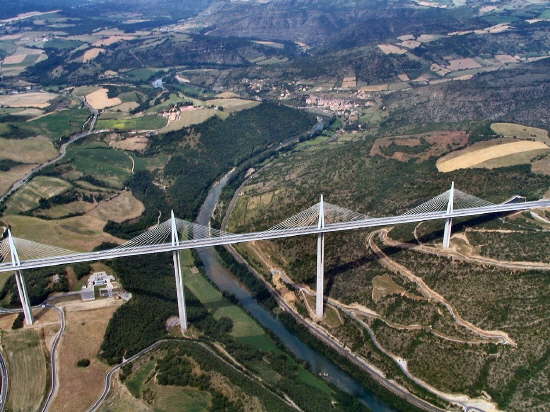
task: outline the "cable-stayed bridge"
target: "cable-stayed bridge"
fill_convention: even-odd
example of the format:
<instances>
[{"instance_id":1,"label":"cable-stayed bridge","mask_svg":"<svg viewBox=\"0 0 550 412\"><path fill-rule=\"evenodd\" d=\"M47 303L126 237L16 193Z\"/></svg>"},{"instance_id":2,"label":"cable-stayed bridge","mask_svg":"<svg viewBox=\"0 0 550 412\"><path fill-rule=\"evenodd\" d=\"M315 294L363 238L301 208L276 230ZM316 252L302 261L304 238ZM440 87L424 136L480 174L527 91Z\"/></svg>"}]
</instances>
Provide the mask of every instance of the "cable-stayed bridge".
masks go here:
<instances>
[{"instance_id":1,"label":"cable-stayed bridge","mask_svg":"<svg viewBox=\"0 0 550 412\"><path fill-rule=\"evenodd\" d=\"M317 264L316 315L321 319L323 315L324 281L324 237L326 233L352 230L433 220L446 220L442 247L449 248L453 218L512 212L550 207L550 199L526 202L521 196L515 196L500 204L495 204L456 189L453 184L449 190L398 216L380 217L371 217L324 201L322 195L320 202L305 210L264 231L236 234L221 231L177 218L172 214L170 219L153 227L134 238L112 249L93 252L77 252L16 237L8 230L5 238L0 241L0 272L15 272L16 281L27 324L33 323L32 314L22 271L26 269L55 266L81 262L105 260L124 257L157 253L172 252L173 256L180 324L182 331L187 330L187 325L183 281L179 254L180 250L308 235L317 235Z\"/></svg>"}]
</instances>

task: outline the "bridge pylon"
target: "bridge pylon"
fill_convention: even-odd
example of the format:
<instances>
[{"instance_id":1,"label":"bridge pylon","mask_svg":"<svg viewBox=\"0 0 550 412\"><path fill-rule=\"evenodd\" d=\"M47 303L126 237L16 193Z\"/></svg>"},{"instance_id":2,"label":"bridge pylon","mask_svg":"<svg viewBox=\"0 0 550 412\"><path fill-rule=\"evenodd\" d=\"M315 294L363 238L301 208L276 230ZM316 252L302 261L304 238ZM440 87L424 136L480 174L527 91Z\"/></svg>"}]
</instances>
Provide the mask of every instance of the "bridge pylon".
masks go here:
<instances>
[{"instance_id":1,"label":"bridge pylon","mask_svg":"<svg viewBox=\"0 0 550 412\"><path fill-rule=\"evenodd\" d=\"M25 318L25 322L28 326L33 324L33 318L32 311L30 303L24 278L21 270L18 270L17 267L20 266L20 261L19 257L10 229L8 229L8 241L10 250L12 266L14 267L15 271L15 276L20 302L21 302Z\"/></svg>"},{"instance_id":2,"label":"bridge pylon","mask_svg":"<svg viewBox=\"0 0 550 412\"><path fill-rule=\"evenodd\" d=\"M445 220L445 224L443 240L443 248L450 248L450 242L452 231L452 218L448 218ZM447 214L451 214L454 209L454 180L451 185L451 188L449 192L449 196L447 208Z\"/></svg>"},{"instance_id":3,"label":"bridge pylon","mask_svg":"<svg viewBox=\"0 0 550 412\"><path fill-rule=\"evenodd\" d=\"M187 330L187 319L185 301L184 288L181 268L180 251L175 250L173 252L173 259L176 287L180 328L183 335ZM179 239L176 222L173 211L171 213L171 239L173 247L179 245Z\"/></svg>"},{"instance_id":4,"label":"bridge pylon","mask_svg":"<svg viewBox=\"0 0 550 412\"><path fill-rule=\"evenodd\" d=\"M316 316L318 319L322 319L324 314L324 253L325 233L319 233L317 239L317 265L316 288ZM323 195L321 195L319 207L319 211L318 228L325 228L325 216Z\"/></svg>"}]
</instances>

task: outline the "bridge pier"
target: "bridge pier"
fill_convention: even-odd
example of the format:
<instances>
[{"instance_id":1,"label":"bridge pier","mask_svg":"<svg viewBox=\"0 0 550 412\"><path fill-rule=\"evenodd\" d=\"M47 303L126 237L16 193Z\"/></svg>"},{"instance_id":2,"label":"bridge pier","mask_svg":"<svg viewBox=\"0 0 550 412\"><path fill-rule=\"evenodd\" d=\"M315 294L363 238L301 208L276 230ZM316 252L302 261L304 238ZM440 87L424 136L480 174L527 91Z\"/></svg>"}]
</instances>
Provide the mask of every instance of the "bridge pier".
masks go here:
<instances>
[{"instance_id":1,"label":"bridge pier","mask_svg":"<svg viewBox=\"0 0 550 412\"><path fill-rule=\"evenodd\" d=\"M18 254L10 229L8 229L8 241L10 250L11 260L12 265L15 270L15 276L19 297L23 310L25 318L25 323L28 325L33 325L33 320L32 311L28 295L24 278L21 270L16 269L20 264L20 260Z\"/></svg>"},{"instance_id":2,"label":"bridge pier","mask_svg":"<svg viewBox=\"0 0 550 412\"><path fill-rule=\"evenodd\" d=\"M186 311L184 290L182 274L181 270L180 251L174 251L173 256L174 270L175 276L178 307L178 311L180 327L182 334L185 334L187 330L187 320Z\"/></svg>"},{"instance_id":3,"label":"bridge pier","mask_svg":"<svg viewBox=\"0 0 550 412\"><path fill-rule=\"evenodd\" d=\"M174 270L176 285L178 307L179 323L182 334L185 334L187 330L187 321L185 301L184 288L181 268L180 251L173 251L173 258ZM171 213L171 223L172 245L175 246L179 243L179 239L176 222L173 211Z\"/></svg>"},{"instance_id":4,"label":"bridge pier","mask_svg":"<svg viewBox=\"0 0 550 412\"><path fill-rule=\"evenodd\" d=\"M445 222L444 234L443 239L443 248L450 248L450 242L452 231L452 218L447 218ZM454 207L454 182L452 182L451 188L449 193L449 197L447 209L447 214L453 213Z\"/></svg>"},{"instance_id":5,"label":"bridge pier","mask_svg":"<svg viewBox=\"0 0 550 412\"><path fill-rule=\"evenodd\" d=\"M317 239L317 266L316 289L316 316L318 319L322 319L324 314L324 247L325 233L319 233ZM323 197L321 194L318 228L325 228L324 215L324 206Z\"/></svg>"},{"instance_id":6,"label":"bridge pier","mask_svg":"<svg viewBox=\"0 0 550 412\"><path fill-rule=\"evenodd\" d=\"M17 270L14 275L16 280L17 287L20 301L22 305L23 310L25 319L25 323L28 325L32 325L34 320L33 318L32 311L27 291L25 282L21 271Z\"/></svg>"}]
</instances>

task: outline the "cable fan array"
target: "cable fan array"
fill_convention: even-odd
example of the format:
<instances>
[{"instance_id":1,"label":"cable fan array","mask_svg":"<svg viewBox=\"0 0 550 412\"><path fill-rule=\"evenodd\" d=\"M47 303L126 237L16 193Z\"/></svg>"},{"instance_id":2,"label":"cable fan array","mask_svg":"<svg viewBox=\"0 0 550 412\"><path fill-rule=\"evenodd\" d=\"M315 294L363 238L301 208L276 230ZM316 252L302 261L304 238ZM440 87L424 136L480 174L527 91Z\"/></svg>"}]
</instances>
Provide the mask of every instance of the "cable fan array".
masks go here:
<instances>
[{"instance_id":1,"label":"cable fan array","mask_svg":"<svg viewBox=\"0 0 550 412\"><path fill-rule=\"evenodd\" d=\"M268 229L268 231L274 231L317 226L319 219L321 205L321 201L311 207L299 213ZM368 219L368 216L350 210L327 202L323 202L325 224L329 224L362 220Z\"/></svg>"},{"instance_id":2,"label":"cable fan array","mask_svg":"<svg viewBox=\"0 0 550 412\"><path fill-rule=\"evenodd\" d=\"M123 244L112 249L116 250L153 245L158 245L171 243L172 235L172 220L170 219L160 224L152 227L145 232L135 237ZM180 240L204 239L227 236L232 234L225 232L209 227L177 218L174 218L175 226Z\"/></svg>"},{"instance_id":3,"label":"cable fan array","mask_svg":"<svg viewBox=\"0 0 550 412\"><path fill-rule=\"evenodd\" d=\"M449 201L451 194L451 190L449 190L420 205L404 213L403 215L414 215L435 212L447 211ZM454 189L453 204L453 209L465 209L492 206L495 204L472 195L468 194L457 189Z\"/></svg>"},{"instance_id":4,"label":"cable fan array","mask_svg":"<svg viewBox=\"0 0 550 412\"><path fill-rule=\"evenodd\" d=\"M66 249L54 246L47 245L24 239L13 237L14 245L20 260L32 260L71 255L76 253L76 252ZM0 243L0 257L2 262L11 262L11 253L9 243L9 239L5 238Z\"/></svg>"}]
</instances>

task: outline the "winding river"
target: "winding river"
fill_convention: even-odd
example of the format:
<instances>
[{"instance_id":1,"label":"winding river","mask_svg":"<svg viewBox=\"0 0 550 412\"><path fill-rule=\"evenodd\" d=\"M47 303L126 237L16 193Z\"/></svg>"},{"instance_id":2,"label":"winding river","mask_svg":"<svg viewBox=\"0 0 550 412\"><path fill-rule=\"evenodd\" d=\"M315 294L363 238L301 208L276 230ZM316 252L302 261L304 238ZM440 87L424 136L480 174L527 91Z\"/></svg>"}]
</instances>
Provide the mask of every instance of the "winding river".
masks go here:
<instances>
[{"instance_id":1,"label":"winding river","mask_svg":"<svg viewBox=\"0 0 550 412\"><path fill-rule=\"evenodd\" d=\"M244 285L239 281L237 277L220 263L220 259L214 248L202 248L197 250L199 256L203 263L206 275L216 284L219 289L235 296L243 307L266 329L272 332L281 341L283 345L299 359L306 361L313 372L320 374L328 381L343 391L359 399L374 412L393 412L394 410L387 405L336 365L325 357L311 348L294 335L277 319L267 310L255 301L252 295ZM230 177L230 172L212 186L199 212L197 219L199 224L208 226L213 211L216 206L222 190Z\"/></svg>"}]
</instances>

